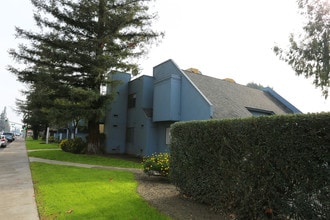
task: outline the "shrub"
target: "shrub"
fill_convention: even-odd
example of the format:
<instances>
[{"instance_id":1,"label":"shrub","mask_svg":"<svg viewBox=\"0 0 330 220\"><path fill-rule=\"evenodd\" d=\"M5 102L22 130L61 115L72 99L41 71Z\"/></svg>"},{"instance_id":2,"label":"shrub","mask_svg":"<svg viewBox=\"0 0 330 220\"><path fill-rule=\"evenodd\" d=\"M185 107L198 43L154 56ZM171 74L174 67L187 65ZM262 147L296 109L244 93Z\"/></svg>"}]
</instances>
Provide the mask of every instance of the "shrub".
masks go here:
<instances>
[{"instance_id":1,"label":"shrub","mask_svg":"<svg viewBox=\"0 0 330 220\"><path fill-rule=\"evenodd\" d=\"M77 137L79 138L71 139L63 139L59 144L62 150L66 152L69 152L77 154L81 153L85 150L86 146L86 144L82 139L82 138Z\"/></svg>"},{"instance_id":2,"label":"shrub","mask_svg":"<svg viewBox=\"0 0 330 220\"><path fill-rule=\"evenodd\" d=\"M160 153L156 154L152 154L151 156L144 157L142 162L143 164L143 169L146 174L151 175L158 175L162 176L167 177L169 173L169 167L170 155L167 153Z\"/></svg>"},{"instance_id":3,"label":"shrub","mask_svg":"<svg viewBox=\"0 0 330 220\"><path fill-rule=\"evenodd\" d=\"M329 201L330 189L329 185L330 177L329 172L330 156L330 113L302 115L303 114L262 117L254 117L242 119L229 119L185 122L178 122L171 126L171 167L170 181L179 188L181 192L199 202L211 205L212 209L235 215L237 219L330 219L330 210Z\"/></svg>"},{"instance_id":4,"label":"shrub","mask_svg":"<svg viewBox=\"0 0 330 220\"><path fill-rule=\"evenodd\" d=\"M56 141L55 137L54 136L50 136L48 139L48 142L51 143L55 143Z\"/></svg>"}]
</instances>

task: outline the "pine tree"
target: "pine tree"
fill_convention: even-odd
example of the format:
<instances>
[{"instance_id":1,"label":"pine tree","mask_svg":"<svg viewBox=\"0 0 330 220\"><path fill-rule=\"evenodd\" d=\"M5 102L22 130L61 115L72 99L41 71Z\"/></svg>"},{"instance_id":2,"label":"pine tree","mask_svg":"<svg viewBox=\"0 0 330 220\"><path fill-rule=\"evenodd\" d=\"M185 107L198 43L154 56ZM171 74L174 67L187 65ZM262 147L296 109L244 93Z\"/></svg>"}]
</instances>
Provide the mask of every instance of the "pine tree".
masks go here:
<instances>
[{"instance_id":1,"label":"pine tree","mask_svg":"<svg viewBox=\"0 0 330 220\"><path fill-rule=\"evenodd\" d=\"M47 113L42 109L46 108L52 104L50 94L51 94L45 85L42 85L37 83L32 85L31 85L29 90L22 93L26 96L26 100L22 100L18 99L16 101L16 105L18 109L23 115L23 120L24 124L28 125L29 129L33 131L33 139L38 140L40 132L44 131L45 134L47 128L49 124L49 117Z\"/></svg>"},{"instance_id":2,"label":"pine tree","mask_svg":"<svg viewBox=\"0 0 330 220\"><path fill-rule=\"evenodd\" d=\"M139 57L147 53L147 49L149 45L158 41L163 34L151 29L152 21L156 18L156 14L150 14L148 4L152 0L79 0L75 1L69 0L30 0L36 9L34 18L41 32L33 32L16 28L17 36L30 41L31 45L20 45L18 51L12 49L9 54L19 61L23 61L29 64L23 69L9 67L10 71L17 75L20 82L33 83L38 79L40 72L46 73L53 85L50 86L56 93L58 102L54 104L53 109L62 104L62 106L77 106L69 111L78 112L83 108L83 115L88 123L88 153L100 153L99 121L105 115L105 107L113 99L113 94L101 95L100 90L102 85L112 83L110 79L106 77L108 73L119 71L129 71L135 74L140 70L136 62Z\"/></svg>"}]
</instances>

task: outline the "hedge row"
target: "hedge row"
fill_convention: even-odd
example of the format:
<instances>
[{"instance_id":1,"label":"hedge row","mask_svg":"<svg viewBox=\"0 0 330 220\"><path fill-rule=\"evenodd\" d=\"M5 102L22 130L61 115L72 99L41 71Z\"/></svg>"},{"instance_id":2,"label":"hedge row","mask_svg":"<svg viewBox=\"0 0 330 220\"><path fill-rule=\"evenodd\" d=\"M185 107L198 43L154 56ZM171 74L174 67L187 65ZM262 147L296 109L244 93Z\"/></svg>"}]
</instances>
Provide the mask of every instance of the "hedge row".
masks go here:
<instances>
[{"instance_id":1,"label":"hedge row","mask_svg":"<svg viewBox=\"0 0 330 220\"><path fill-rule=\"evenodd\" d=\"M171 128L171 168L170 177L173 183L184 193L199 201L210 205L217 210L240 219L330 219L330 208L329 204L330 198L329 173L330 152L330 114L324 113L322 114L294 115L263 117L256 117L244 119L197 121L175 123Z\"/></svg>"}]
</instances>

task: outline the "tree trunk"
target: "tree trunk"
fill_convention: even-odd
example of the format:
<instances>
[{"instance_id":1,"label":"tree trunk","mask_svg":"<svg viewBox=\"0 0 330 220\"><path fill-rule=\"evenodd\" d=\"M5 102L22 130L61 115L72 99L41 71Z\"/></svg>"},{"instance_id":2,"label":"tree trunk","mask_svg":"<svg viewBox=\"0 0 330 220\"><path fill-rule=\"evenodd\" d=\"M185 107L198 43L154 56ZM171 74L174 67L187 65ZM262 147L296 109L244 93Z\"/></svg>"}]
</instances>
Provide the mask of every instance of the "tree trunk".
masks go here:
<instances>
[{"instance_id":1,"label":"tree trunk","mask_svg":"<svg viewBox=\"0 0 330 220\"><path fill-rule=\"evenodd\" d=\"M33 131L33 140L38 140L39 136L39 129L34 128Z\"/></svg>"},{"instance_id":2,"label":"tree trunk","mask_svg":"<svg viewBox=\"0 0 330 220\"><path fill-rule=\"evenodd\" d=\"M88 123L88 128L87 147L87 153L92 154L99 154L103 151L100 148L100 139L99 126L99 122L98 124L97 120L89 120Z\"/></svg>"},{"instance_id":3,"label":"tree trunk","mask_svg":"<svg viewBox=\"0 0 330 220\"><path fill-rule=\"evenodd\" d=\"M42 140L46 140L47 133L47 129L49 125L47 123L43 129L43 133Z\"/></svg>"}]
</instances>

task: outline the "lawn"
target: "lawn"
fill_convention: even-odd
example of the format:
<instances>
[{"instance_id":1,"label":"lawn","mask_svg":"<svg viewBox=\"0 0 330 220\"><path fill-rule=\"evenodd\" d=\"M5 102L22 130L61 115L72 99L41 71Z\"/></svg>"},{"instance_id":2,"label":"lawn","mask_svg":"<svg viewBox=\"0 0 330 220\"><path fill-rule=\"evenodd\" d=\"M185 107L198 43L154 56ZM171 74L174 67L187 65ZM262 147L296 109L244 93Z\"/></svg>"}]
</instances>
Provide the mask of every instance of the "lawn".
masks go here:
<instances>
[{"instance_id":1,"label":"lawn","mask_svg":"<svg viewBox=\"0 0 330 220\"><path fill-rule=\"evenodd\" d=\"M138 219L144 220L151 219L171 219L160 213L146 202L136 191L137 184L132 173L125 171L116 171L110 170L81 168L58 165L53 165L41 163L33 162L31 166L33 181L35 189L38 209L41 219L106 219L118 219L129 220Z\"/></svg>"},{"instance_id":2,"label":"lawn","mask_svg":"<svg viewBox=\"0 0 330 220\"><path fill-rule=\"evenodd\" d=\"M152 207L136 192L137 184L133 173L126 171L119 171L99 169L92 169L49 164L36 162L30 164L40 218L44 220L61 219L120 219L127 220L139 219L143 220L154 219L171 219L160 213ZM28 152L29 156L47 159L89 164L133 168L142 168L141 163L127 160L102 156L75 154L64 152L58 148L58 144L52 143L47 144L40 140L26 139L26 149L34 151Z\"/></svg>"},{"instance_id":3,"label":"lawn","mask_svg":"<svg viewBox=\"0 0 330 220\"><path fill-rule=\"evenodd\" d=\"M45 141L38 139L40 140L34 140L30 137L27 137L25 141L27 150L45 149L60 149L58 143L50 143L46 144Z\"/></svg>"},{"instance_id":4,"label":"lawn","mask_svg":"<svg viewBox=\"0 0 330 220\"><path fill-rule=\"evenodd\" d=\"M121 159L109 156L89 155L68 153L63 151L59 148L57 143L52 143L46 144L42 140L37 140L27 139L26 144L27 150L34 150L27 153L31 157L36 157L45 159L56 160L79 163L90 164L94 165L113 166L118 167L135 168L142 169L142 163L125 159ZM49 150L51 149L59 149L57 150Z\"/></svg>"},{"instance_id":5,"label":"lawn","mask_svg":"<svg viewBox=\"0 0 330 220\"><path fill-rule=\"evenodd\" d=\"M134 168L142 169L142 164L140 163L128 160L113 158L110 156L106 157L104 156L92 155L80 154L76 154L65 152L61 150L43 150L39 151L36 151L28 152L28 156L41 158L53 160L58 160L62 161L80 163L96 165L111 166L119 167Z\"/></svg>"}]
</instances>

